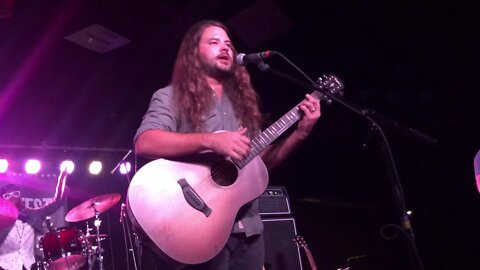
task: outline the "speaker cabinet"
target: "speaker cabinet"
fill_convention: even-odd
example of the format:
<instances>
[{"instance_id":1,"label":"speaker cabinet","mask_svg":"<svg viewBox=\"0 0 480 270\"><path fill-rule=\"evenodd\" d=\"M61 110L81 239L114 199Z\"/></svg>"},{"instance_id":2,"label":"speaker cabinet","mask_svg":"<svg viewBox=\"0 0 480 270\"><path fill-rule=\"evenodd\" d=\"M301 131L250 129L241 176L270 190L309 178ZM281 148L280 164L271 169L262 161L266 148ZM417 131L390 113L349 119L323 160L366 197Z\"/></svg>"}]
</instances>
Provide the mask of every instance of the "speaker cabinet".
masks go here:
<instances>
[{"instance_id":1,"label":"speaker cabinet","mask_svg":"<svg viewBox=\"0 0 480 270\"><path fill-rule=\"evenodd\" d=\"M264 225L265 255L265 270L303 270L299 248L293 240L297 232L294 218L262 218Z\"/></svg>"}]
</instances>

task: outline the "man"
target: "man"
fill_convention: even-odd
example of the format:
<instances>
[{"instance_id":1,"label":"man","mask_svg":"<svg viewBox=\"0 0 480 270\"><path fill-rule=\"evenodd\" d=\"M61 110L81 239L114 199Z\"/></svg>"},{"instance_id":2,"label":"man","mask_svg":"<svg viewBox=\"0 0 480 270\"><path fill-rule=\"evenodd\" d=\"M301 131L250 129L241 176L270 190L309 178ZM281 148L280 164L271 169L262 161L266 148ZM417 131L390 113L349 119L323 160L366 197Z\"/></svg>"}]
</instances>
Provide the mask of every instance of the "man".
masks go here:
<instances>
[{"instance_id":1,"label":"man","mask_svg":"<svg viewBox=\"0 0 480 270\"><path fill-rule=\"evenodd\" d=\"M147 112L134 138L135 148L138 155L153 158L177 159L201 152L208 151L236 160L241 160L247 156L251 148L250 140L261 131L262 119L258 102L258 95L252 87L247 70L234 61L237 53L227 33L227 28L221 23L214 21L201 21L190 28L183 39L174 68L170 85L154 93ZM254 200L242 207L238 213L232 232L224 248L213 259L201 264L186 266L187 269L232 270L259 270L263 268L264 257L263 226L258 210L258 201ZM298 106L304 114L295 130L281 141L266 148L260 155L267 168L271 169L279 164L305 140L320 117L320 102L307 94L305 100ZM151 265L141 269L155 269Z\"/></svg>"},{"instance_id":2,"label":"man","mask_svg":"<svg viewBox=\"0 0 480 270\"><path fill-rule=\"evenodd\" d=\"M18 186L11 184L5 186L1 188L0 193L4 199L11 202L18 210L18 218L12 226L0 230L0 269L11 270L31 269L32 265L36 264L36 260L41 259L38 254L35 254L35 248L38 236L45 234L43 223L46 217L56 211L61 205L65 196L65 192L67 172L63 171L59 176L54 197L52 202L40 208L32 209L26 207L22 197L21 190Z\"/></svg>"}]
</instances>

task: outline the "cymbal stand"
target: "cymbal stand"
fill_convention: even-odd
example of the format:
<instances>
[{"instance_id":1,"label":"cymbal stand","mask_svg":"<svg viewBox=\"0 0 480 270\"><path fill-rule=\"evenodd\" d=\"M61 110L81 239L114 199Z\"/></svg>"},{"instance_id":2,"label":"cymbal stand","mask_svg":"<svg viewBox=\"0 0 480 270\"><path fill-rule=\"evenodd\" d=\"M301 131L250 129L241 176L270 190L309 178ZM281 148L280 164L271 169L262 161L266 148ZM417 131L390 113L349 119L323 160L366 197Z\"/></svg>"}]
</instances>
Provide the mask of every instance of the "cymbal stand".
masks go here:
<instances>
[{"instance_id":1,"label":"cymbal stand","mask_svg":"<svg viewBox=\"0 0 480 270\"><path fill-rule=\"evenodd\" d=\"M89 239L88 241L90 234L91 236L90 231L94 229L92 228L90 228L89 225L88 220L86 223L86 232L85 236L86 238L85 240L87 244L87 256L88 261L87 262L89 267L88 268L89 270L92 269L94 261L95 259L96 261L96 256L94 255L94 251L95 251L97 247L95 246L90 246Z\"/></svg>"},{"instance_id":2,"label":"cymbal stand","mask_svg":"<svg viewBox=\"0 0 480 270\"><path fill-rule=\"evenodd\" d=\"M99 270L104 270L103 259L103 250L101 247L100 232L99 228L102 222L99 217L100 212L95 208L95 204L92 204L92 208L93 208L95 212L95 216L94 225L96 229L96 238L97 246L94 248L92 248L93 256L92 262L89 268L89 270L91 270L94 264L95 264L95 260L98 260L99 266Z\"/></svg>"}]
</instances>

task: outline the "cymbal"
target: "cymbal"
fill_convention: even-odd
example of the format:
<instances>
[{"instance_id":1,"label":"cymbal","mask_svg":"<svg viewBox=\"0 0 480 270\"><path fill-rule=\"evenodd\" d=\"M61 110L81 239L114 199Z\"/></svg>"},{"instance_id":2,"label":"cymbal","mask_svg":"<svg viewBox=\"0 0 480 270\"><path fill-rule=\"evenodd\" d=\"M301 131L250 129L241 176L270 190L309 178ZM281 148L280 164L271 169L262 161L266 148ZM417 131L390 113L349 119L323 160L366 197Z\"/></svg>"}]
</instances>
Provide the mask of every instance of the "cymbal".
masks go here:
<instances>
[{"instance_id":1,"label":"cymbal","mask_svg":"<svg viewBox=\"0 0 480 270\"><path fill-rule=\"evenodd\" d=\"M11 202L0 197L0 229L6 228L11 226L14 224L18 217L19 213L17 207L12 203Z\"/></svg>"},{"instance_id":2,"label":"cymbal","mask_svg":"<svg viewBox=\"0 0 480 270\"><path fill-rule=\"evenodd\" d=\"M120 199L121 195L117 193L111 193L109 194L99 195L88 200L75 207L68 212L65 218L66 222L73 222L82 221L90 218L95 217L95 212L102 213L106 211L116 204Z\"/></svg>"}]
</instances>

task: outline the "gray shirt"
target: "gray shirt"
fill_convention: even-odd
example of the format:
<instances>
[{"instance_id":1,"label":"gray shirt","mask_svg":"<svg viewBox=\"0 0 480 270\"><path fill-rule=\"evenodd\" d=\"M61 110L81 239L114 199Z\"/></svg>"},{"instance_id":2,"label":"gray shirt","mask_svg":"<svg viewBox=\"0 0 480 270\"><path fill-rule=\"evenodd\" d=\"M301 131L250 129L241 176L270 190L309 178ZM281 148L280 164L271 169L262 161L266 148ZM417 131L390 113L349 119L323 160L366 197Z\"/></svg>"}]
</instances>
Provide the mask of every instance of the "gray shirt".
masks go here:
<instances>
[{"instance_id":1,"label":"gray shirt","mask_svg":"<svg viewBox=\"0 0 480 270\"><path fill-rule=\"evenodd\" d=\"M142 122L135 135L134 140L135 142L139 135L148 130L152 130L156 129L184 133L200 132L198 130L194 130L190 123L184 119L180 113L181 108L178 108L174 101L173 88L171 85L154 92L147 111L143 118ZM239 130L241 127L240 121L236 118L233 107L226 94L220 99L215 98L216 102L212 109L202 117L204 124L201 132L212 132L222 130L229 130L227 131ZM248 236L259 234L263 231L263 224L259 215L258 206L258 200L255 200L242 207L238 213L235 224L232 230L233 233L244 233ZM212 95L215 95L212 90Z\"/></svg>"}]
</instances>

